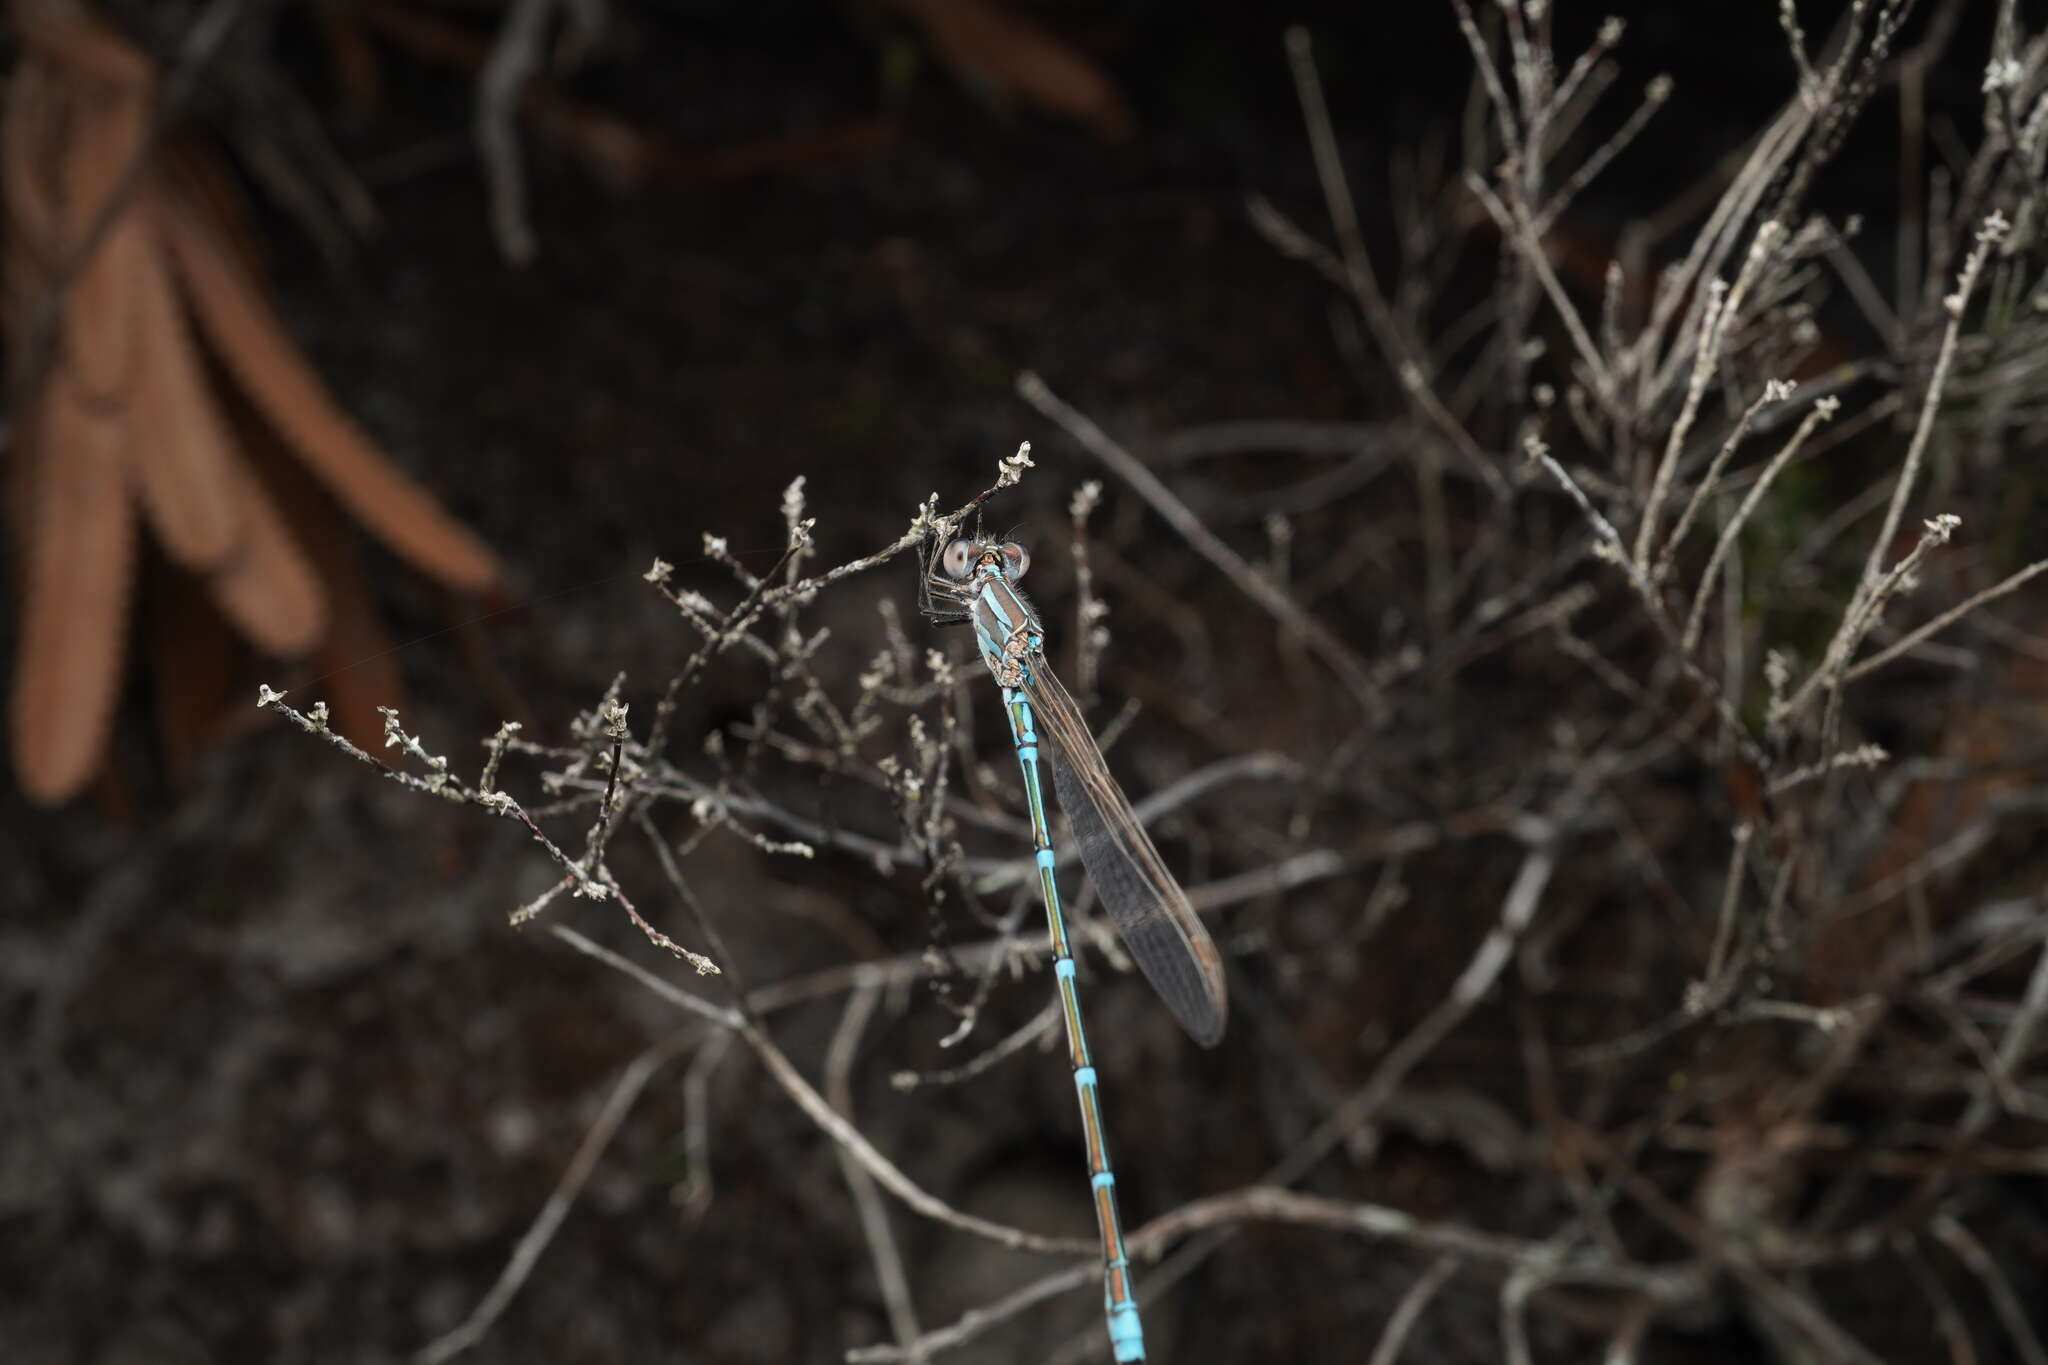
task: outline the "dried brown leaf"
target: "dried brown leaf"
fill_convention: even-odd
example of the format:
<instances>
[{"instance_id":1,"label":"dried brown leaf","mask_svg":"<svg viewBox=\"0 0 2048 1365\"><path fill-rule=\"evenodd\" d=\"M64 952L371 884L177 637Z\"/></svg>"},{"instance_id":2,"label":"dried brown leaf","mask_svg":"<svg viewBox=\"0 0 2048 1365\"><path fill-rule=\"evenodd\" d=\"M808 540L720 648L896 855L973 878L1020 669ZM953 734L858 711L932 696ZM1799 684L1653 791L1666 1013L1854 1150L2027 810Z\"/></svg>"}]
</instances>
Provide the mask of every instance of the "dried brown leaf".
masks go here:
<instances>
[{"instance_id":1,"label":"dried brown leaf","mask_svg":"<svg viewBox=\"0 0 2048 1365\"><path fill-rule=\"evenodd\" d=\"M116 86L146 86L153 77L153 64L148 56L108 25L69 6L43 5L15 5L10 17L23 44L38 57L62 66L77 76Z\"/></svg>"},{"instance_id":2,"label":"dried brown leaf","mask_svg":"<svg viewBox=\"0 0 2048 1365\"><path fill-rule=\"evenodd\" d=\"M354 422L336 407L259 290L190 197L175 191L161 222L187 298L205 336L255 406L352 515L415 567L453 588L478 592L496 580L499 570L495 556L473 533L445 513L431 495L389 463Z\"/></svg>"},{"instance_id":3,"label":"dried brown leaf","mask_svg":"<svg viewBox=\"0 0 2048 1365\"><path fill-rule=\"evenodd\" d=\"M1115 87L1098 67L1041 28L988 0L895 0L923 28L935 51L967 80L993 89L998 95L1022 99L1089 124L1106 137L1120 140L1131 132L1130 113Z\"/></svg>"},{"instance_id":4,"label":"dried brown leaf","mask_svg":"<svg viewBox=\"0 0 2048 1365\"><path fill-rule=\"evenodd\" d=\"M308 653L326 632L328 620L327 596L313 567L296 543L276 504L251 469L237 461L235 491L245 531L238 552L205 580L215 603L243 636L268 653L290 656Z\"/></svg>"},{"instance_id":5,"label":"dried brown leaf","mask_svg":"<svg viewBox=\"0 0 2048 1365\"><path fill-rule=\"evenodd\" d=\"M200 217L223 244L227 252L259 290L266 287L262 246L242 210L241 195L233 174L218 156L191 142L181 142L168 148L165 177L176 186L177 197L195 202Z\"/></svg>"},{"instance_id":6,"label":"dried brown leaf","mask_svg":"<svg viewBox=\"0 0 2048 1365\"><path fill-rule=\"evenodd\" d=\"M142 268L131 282L138 295L135 308L141 369L135 391L139 419L130 425L126 451L134 481L150 523L172 559L197 572L223 565L237 549L241 532L234 445L176 295L170 264L150 230L162 200L152 194L144 200Z\"/></svg>"},{"instance_id":7,"label":"dried brown leaf","mask_svg":"<svg viewBox=\"0 0 2048 1365\"><path fill-rule=\"evenodd\" d=\"M23 605L11 711L15 768L24 791L37 802L56 805L75 795L99 769L121 680L134 545L133 511L119 458L120 423L95 410L61 374L46 384L19 456L26 460Z\"/></svg>"},{"instance_id":8,"label":"dried brown leaf","mask_svg":"<svg viewBox=\"0 0 2048 1365\"><path fill-rule=\"evenodd\" d=\"M147 85L111 86L69 73L68 131L61 150L63 173L62 253L66 262L87 245L94 227L111 210L116 216L72 281L63 305L62 364L73 373L82 391L97 401L116 405L127 400L136 367L138 276L147 267L148 241L132 194L122 201L123 178L142 146L148 117Z\"/></svg>"}]
</instances>

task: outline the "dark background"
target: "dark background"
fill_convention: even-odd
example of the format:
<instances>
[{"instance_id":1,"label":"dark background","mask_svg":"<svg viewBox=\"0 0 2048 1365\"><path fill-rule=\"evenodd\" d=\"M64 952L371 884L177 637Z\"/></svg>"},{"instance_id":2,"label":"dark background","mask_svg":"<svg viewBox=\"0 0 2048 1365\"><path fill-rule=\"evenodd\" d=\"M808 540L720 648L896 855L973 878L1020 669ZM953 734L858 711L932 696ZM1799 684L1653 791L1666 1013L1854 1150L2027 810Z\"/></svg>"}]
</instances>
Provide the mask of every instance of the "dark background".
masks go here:
<instances>
[{"instance_id":1,"label":"dark background","mask_svg":"<svg viewBox=\"0 0 2048 1365\"><path fill-rule=\"evenodd\" d=\"M888 119L872 147L754 176L616 189L560 144L525 134L538 259L515 270L494 251L469 127L469 77L385 48L376 107L349 109L304 13L278 13L260 54L300 88L375 201L382 226L333 260L252 183L261 239L286 316L347 408L505 557L507 603L455 603L378 557L377 598L403 648L408 727L472 772L479 739L509 714L554 737L622 671L639 712L696 641L638 575L659 554L709 591L722 577L696 563L706 531L762 570L781 548L780 493L802 475L826 565L887 543L931 490L951 507L989 483L997 458L1031 439L1039 468L989 511L1038 545L1033 586L1067 632L1066 499L1101 467L1013 395L1027 369L1145 455L1181 427L1233 418L1373 419L1392 388L1332 340L1332 293L1252 232L1243 200L1261 193L1321 233L1320 201L1281 41L1288 22L1309 27L1370 236L1393 150L1456 129L1472 66L1446 5L1021 4L1017 6L1104 68L1135 114L1121 142L1035 108L978 99L893 16L857 5L617 4L605 46L561 88L692 154ZM0 1355L15 1361L376 1361L402 1358L459 1321L489 1287L627 1062L678 1020L637 986L502 917L554 875L518 829L403 793L269 719L173 775L142 722L152 683L137 675L106 788L54 813L0 795ZM711 1202L688 1208L681 1065L650 1086L478 1360L826 1361L889 1332L832 1150L737 1047L710 1077ZM1494 913L1520 852L1504 842L1423 856L1410 903L1368 933L1353 928L1375 870L1223 920L1218 940L1253 944L1224 1046L1197 1052L1134 979L1095 968L1086 986L1128 1220L1252 1181L1442 995ZM1315 756L1344 709L1293 695L1316 671L1241 660L1234 639L1271 628L1113 480L1098 522L1100 589L1116 608L1097 722L1144 702L1116 764L1135 795L1240 748ZM872 1139L942 1198L1033 1229L1089 1233L1069 1080L1058 1054L1030 1050L969 1086L895 1094L892 1069L960 1061L934 1046L952 1023L921 985L888 995L858 1075L857 1109ZM1677 79L1673 101L1561 227L1597 252L1761 126L1792 83L1773 3L1622 5L1621 77L1593 124L1612 128L1659 71ZM1331 1157L1310 1187L1497 1231L1540 1237L1558 1221L1534 1176L1517 1006L1497 1003L1439 1049L1414 1086L1465 1125L1391 1119L1377 1141ZM1174 1284L1142 1291L1159 1360L1361 1360L1425 1257L1310 1230L1250 1229ZM933 933L913 878L879 879L846 858L793 869L733 841L706 846L696 881L755 985L858 957L918 954ZM893 1210L924 1325L937 1327L1046 1268ZM1543 723L1552 665L1497 659L1423 723L1507 766ZM1573 938L1577 996L1557 1027L1586 1042L1668 1010L1679 978L1639 979L1596 934ZM1301 470L1276 456L1168 480L1246 555L1264 549L1256 495ZM1093 1289L1048 1303L955 1359L1096 1359ZM1892 1360L1937 1358L1924 1302L1829 1282L1838 1319ZM1494 1359L1496 1282L1475 1276L1446 1291L1407 1358ZM878 647L877 602L891 597L917 633L909 565L891 564L819 604L849 671ZM1881 222L1898 180L1882 101L1819 195ZM1677 795L1639 811L1685 902L1710 915L1720 869ZM1741 1312L1666 1323L1647 1359L1759 1359L1769 1348ZM678 749L746 717L764 679L740 663L715 670L685 703ZM1205 838L1230 818L1228 793L1161 838L1192 887L1245 869ZM1970 4L1930 103L1970 118L1992 6ZM1373 578L1373 568L1314 607L1370 656L1387 625ZM774 1015L781 1043L815 1076L841 1000ZM658 971L666 966L610 907L562 900L551 911ZM2000 1251L2031 1294L2048 1230L2036 1183ZM1542 1359L1598 1350L1605 1319L1590 1301L1539 1335ZM1038 1008L1044 977L1002 985L982 1046ZM1362 522L1413 516L1406 488L1329 510ZM782 780L820 815L864 797L798 773ZM245 679L292 687L294 702L322 695L308 668L270 662ZM1557 49L1575 54L1606 10L1564 4ZM231 129L233 99L202 90L189 131ZM1161 602L1201 616L1211 648L1190 656ZM993 708L977 716L977 753L1003 760ZM1677 793L1712 790L1711 773L1665 773ZM1505 1132L1514 1157L1488 1165L1483 1134ZM1575 906L1594 929L1627 903ZM1614 1084L1655 1097L1655 1067ZM1983 1360L2017 1358L1986 1328ZM453 15L488 34L488 6Z\"/></svg>"}]
</instances>

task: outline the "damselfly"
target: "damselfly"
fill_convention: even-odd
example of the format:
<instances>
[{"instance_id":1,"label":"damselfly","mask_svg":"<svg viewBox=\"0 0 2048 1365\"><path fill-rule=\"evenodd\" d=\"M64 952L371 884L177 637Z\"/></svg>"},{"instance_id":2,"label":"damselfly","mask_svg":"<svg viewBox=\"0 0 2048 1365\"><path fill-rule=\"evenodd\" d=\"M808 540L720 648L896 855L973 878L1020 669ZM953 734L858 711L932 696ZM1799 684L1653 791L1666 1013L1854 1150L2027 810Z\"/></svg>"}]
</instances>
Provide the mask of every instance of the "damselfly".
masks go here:
<instances>
[{"instance_id":1,"label":"damselfly","mask_svg":"<svg viewBox=\"0 0 2048 1365\"><path fill-rule=\"evenodd\" d=\"M936 624L972 623L981 655L1001 689L1023 778L1058 990L1075 1078L1105 1264L1105 1306L1114 1357L1119 1363L1145 1360L1142 1330L1118 1214L1096 1083L1075 987L1075 966L1055 877L1055 858L1038 771L1039 734L1045 735L1059 804L1068 818L1083 865L1129 952L1185 1030L1204 1047L1218 1042L1226 1022L1225 984L1218 952L1110 774L1078 708L1046 663L1042 624L1016 584L1030 564L1023 546L977 537L935 543L924 574L923 610Z\"/></svg>"}]
</instances>

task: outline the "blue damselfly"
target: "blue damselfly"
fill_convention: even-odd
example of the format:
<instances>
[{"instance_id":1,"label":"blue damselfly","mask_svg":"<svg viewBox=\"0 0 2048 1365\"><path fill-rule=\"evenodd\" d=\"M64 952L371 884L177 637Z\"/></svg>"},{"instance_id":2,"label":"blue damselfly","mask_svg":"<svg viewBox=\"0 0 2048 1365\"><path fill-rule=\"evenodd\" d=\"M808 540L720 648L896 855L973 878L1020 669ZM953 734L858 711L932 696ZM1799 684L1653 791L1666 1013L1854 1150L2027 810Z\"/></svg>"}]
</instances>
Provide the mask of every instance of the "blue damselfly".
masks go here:
<instances>
[{"instance_id":1,"label":"blue damselfly","mask_svg":"<svg viewBox=\"0 0 2048 1365\"><path fill-rule=\"evenodd\" d=\"M1204 1047L1218 1042L1226 1022L1226 994L1220 956L1111 775L1078 707L1046 663L1042 623L1016 584L1030 564L1023 546L977 537L935 542L925 570L922 610L937 624L972 623L982 657L1000 688L1023 778L1058 991L1074 1073L1105 1264L1105 1308L1115 1361L1145 1360L1142 1328L1120 1224L1097 1090L1075 984L1075 965L1055 877L1055 858L1038 769L1039 735L1046 739L1057 795L1087 873L1129 952L1185 1030Z\"/></svg>"}]
</instances>

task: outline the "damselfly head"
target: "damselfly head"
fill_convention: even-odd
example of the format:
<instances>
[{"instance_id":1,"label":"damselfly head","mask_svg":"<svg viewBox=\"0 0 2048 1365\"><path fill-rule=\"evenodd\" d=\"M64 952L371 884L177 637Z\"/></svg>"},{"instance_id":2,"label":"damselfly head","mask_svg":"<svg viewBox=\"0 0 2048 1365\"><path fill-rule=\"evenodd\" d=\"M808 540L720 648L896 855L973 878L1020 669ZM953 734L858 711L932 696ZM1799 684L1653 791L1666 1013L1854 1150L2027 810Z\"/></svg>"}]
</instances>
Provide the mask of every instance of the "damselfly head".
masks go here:
<instances>
[{"instance_id":1,"label":"damselfly head","mask_svg":"<svg viewBox=\"0 0 2048 1365\"><path fill-rule=\"evenodd\" d=\"M958 539L949 544L942 554L940 565L944 573L955 581L964 582L971 579L980 565L991 562L999 564L1006 578L1013 581L1022 577L1028 569L1030 561L1028 550L1016 542L996 543L971 539Z\"/></svg>"}]
</instances>

